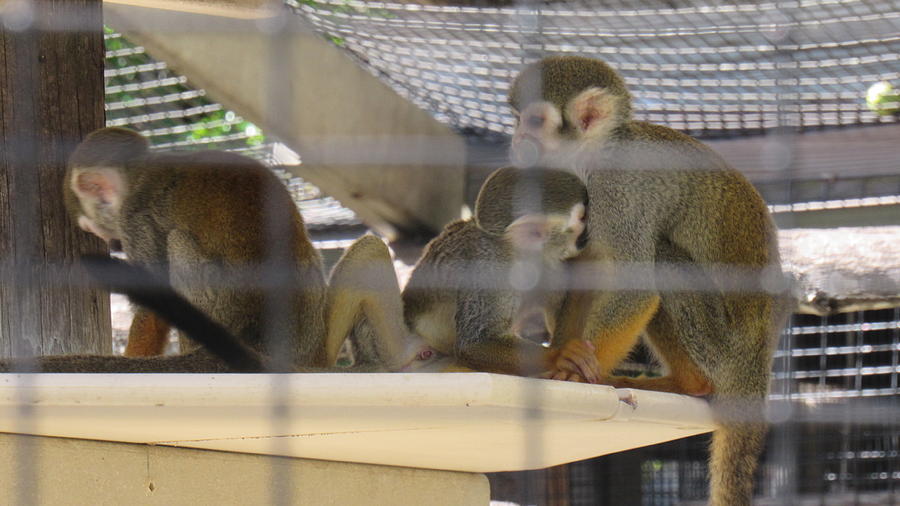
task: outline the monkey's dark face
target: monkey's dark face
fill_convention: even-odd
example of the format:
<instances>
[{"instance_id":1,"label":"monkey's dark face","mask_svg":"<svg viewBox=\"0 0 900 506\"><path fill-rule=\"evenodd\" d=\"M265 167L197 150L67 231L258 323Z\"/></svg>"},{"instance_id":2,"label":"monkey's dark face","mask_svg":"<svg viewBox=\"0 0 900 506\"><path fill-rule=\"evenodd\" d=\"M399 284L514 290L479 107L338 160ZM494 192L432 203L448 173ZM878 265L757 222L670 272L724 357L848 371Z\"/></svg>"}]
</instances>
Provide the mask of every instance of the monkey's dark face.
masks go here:
<instances>
[{"instance_id":1,"label":"monkey's dark face","mask_svg":"<svg viewBox=\"0 0 900 506\"><path fill-rule=\"evenodd\" d=\"M572 168L578 155L586 150L600 147L620 123L620 98L601 88L590 88L578 94L560 108L555 103L540 101L529 103L518 115L516 128L512 138L510 154L511 163L520 168L527 168L539 165Z\"/></svg>"},{"instance_id":2,"label":"monkey's dark face","mask_svg":"<svg viewBox=\"0 0 900 506\"><path fill-rule=\"evenodd\" d=\"M136 132L124 128L110 127L96 130L87 136L75 149L68 161L67 184L64 193L65 204L70 215L82 230L93 234L106 241L113 251L121 251L121 239L118 232L119 208L125 193L124 167L127 163L145 155L148 151L149 142Z\"/></svg>"},{"instance_id":3,"label":"monkey's dark face","mask_svg":"<svg viewBox=\"0 0 900 506\"><path fill-rule=\"evenodd\" d=\"M77 215L77 222L80 228L101 238L113 248L121 244L121 235L119 231L119 213L124 195L124 178L119 169L108 167L73 167L71 171L70 188L75 196L78 204Z\"/></svg>"},{"instance_id":4,"label":"monkey's dark face","mask_svg":"<svg viewBox=\"0 0 900 506\"><path fill-rule=\"evenodd\" d=\"M106 242L113 251L121 251L121 242L112 229L100 225L95 221L87 216L81 215L78 219L79 227L84 231L95 235ZM117 244L119 249L115 249Z\"/></svg>"},{"instance_id":5,"label":"monkey's dark face","mask_svg":"<svg viewBox=\"0 0 900 506\"><path fill-rule=\"evenodd\" d=\"M562 215L550 215L556 219L558 225L551 227L544 246L544 257L550 261L563 261L577 256L585 244L584 235L586 229L585 220L585 205L580 203L572 207L568 216Z\"/></svg>"},{"instance_id":6,"label":"monkey's dark face","mask_svg":"<svg viewBox=\"0 0 900 506\"><path fill-rule=\"evenodd\" d=\"M541 214L530 214L519 217L508 226L505 232L505 238L516 251L528 251L540 253L544 260L551 263L562 261L577 256L581 249L582 244L579 240L585 230L585 205L581 203L573 205L568 215L559 213Z\"/></svg>"},{"instance_id":7,"label":"monkey's dark face","mask_svg":"<svg viewBox=\"0 0 900 506\"><path fill-rule=\"evenodd\" d=\"M510 159L513 165L519 168L527 168L534 167L544 162L545 156L559 151L568 129L564 128L564 118L562 112L550 102L540 101L531 104L517 116L516 128L512 138L510 153Z\"/></svg>"},{"instance_id":8,"label":"monkey's dark face","mask_svg":"<svg viewBox=\"0 0 900 506\"><path fill-rule=\"evenodd\" d=\"M511 159L514 165L523 168L541 164L569 169L580 152L602 143L616 127L630 119L630 96L621 77L611 67L599 60L569 55L549 57L525 67L513 83L509 95L509 103L516 112L518 119L511 146Z\"/></svg>"}]
</instances>

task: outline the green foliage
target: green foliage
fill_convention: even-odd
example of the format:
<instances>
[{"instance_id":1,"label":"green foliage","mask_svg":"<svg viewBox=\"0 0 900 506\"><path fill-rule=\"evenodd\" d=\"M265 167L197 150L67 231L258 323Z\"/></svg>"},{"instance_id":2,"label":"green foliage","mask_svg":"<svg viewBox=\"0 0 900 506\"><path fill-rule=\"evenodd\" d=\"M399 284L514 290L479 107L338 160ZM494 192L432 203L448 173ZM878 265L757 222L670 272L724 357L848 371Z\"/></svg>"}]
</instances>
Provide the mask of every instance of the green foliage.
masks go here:
<instances>
[{"instance_id":1,"label":"green foliage","mask_svg":"<svg viewBox=\"0 0 900 506\"><path fill-rule=\"evenodd\" d=\"M316 11L317 15L323 16L346 15L360 15L367 16L371 18L392 19L397 18L391 11L381 8L372 8L365 6L353 6L349 0L343 0L339 3L325 3L315 0L294 0L288 3L292 3L296 6L306 6ZM345 47L346 43L346 39L342 36L333 33L329 33L324 35L328 41L339 47Z\"/></svg>"},{"instance_id":2,"label":"green foliage","mask_svg":"<svg viewBox=\"0 0 900 506\"><path fill-rule=\"evenodd\" d=\"M244 120L233 111L226 110L182 81L179 76L154 60L139 47L126 39L109 27L104 27L106 56L105 66L107 71L117 71L106 79L106 103L115 105L107 108L107 121L126 125L137 130L151 131L150 140L152 144L198 145L207 148L227 148L245 146L256 146L266 142L266 137L258 127Z\"/></svg>"}]
</instances>

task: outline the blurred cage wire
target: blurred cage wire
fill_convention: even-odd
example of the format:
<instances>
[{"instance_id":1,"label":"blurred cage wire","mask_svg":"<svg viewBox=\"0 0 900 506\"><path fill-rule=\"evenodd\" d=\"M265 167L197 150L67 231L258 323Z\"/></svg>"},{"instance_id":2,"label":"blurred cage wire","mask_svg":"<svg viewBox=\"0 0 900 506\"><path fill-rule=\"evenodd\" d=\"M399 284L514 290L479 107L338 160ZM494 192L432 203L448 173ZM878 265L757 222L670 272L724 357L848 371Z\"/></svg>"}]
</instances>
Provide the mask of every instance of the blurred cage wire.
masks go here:
<instances>
[{"instance_id":1,"label":"blurred cage wire","mask_svg":"<svg viewBox=\"0 0 900 506\"><path fill-rule=\"evenodd\" d=\"M399 93L469 138L503 147L515 122L505 103L509 82L523 63L550 52L600 56L623 74L634 96L637 119L660 123L710 141L782 139L787 149L803 135L876 128L899 133L896 114L879 114L866 104L866 91L879 81L900 82L900 1L806 0L775 2L641 2L538 1L389 3L348 0L285 0L299 23L307 23ZM893 307L796 314L778 346L772 402L788 401L803 421L776 424L757 484L759 496L776 504L785 485L803 504L900 504L900 432L896 418L900 386L900 309ZM190 84L190 76L179 75L109 26L106 30L107 123L111 126L129 126L148 136L156 149L231 149L276 166L298 162L302 157ZM657 505L702 503L706 489L706 437L698 437L573 464L566 469L567 485L559 495L538 497L537 504L640 504ZM900 203L900 163L895 145L871 150L853 145L852 156L815 165L800 174L790 162L769 167L766 177L752 178L777 214L832 209L889 207ZM363 227L358 217L305 181L282 174L315 237L336 227ZM878 264L872 266L875 276L885 275ZM770 451L774 443L789 447Z\"/></svg>"}]
</instances>

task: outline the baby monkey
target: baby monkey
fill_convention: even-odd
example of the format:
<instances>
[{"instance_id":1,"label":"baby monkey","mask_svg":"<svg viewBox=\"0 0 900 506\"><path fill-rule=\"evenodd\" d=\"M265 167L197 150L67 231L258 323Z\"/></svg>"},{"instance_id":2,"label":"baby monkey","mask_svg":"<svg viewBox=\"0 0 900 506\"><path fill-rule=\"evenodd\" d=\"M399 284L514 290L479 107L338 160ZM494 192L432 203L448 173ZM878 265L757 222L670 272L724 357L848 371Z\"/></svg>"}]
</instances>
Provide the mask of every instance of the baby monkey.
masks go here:
<instances>
[{"instance_id":1,"label":"baby monkey","mask_svg":"<svg viewBox=\"0 0 900 506\"><path fill-rule=\"evenodd\" d=\"M454 358L456 370L472 370L531 376L555 370L554 378L597 381L600 373L590 344L582 342L584 349L571 342L564 350L544 347L515 333L537 313L543 316L547 328L553 328L566 295L567 279L566 260L577 255L583 242L585 209L587 204L587 190L577 177L560 170L504 168L494 172L484 183L478 195L473 219L451 223L427 245L402 294L403 315L409 329L438 351Z\"/></svg>"}]
</instances>

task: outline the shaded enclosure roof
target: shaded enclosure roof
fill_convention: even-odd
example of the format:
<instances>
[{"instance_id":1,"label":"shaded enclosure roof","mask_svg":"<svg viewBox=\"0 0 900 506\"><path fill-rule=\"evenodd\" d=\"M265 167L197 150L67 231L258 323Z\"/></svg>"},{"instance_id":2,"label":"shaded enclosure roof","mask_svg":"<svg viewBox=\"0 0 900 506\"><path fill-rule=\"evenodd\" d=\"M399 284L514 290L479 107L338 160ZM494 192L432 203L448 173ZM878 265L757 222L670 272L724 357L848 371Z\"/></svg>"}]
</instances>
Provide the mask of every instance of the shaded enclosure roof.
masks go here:
<instances>
[{"instance_id":1,"label":"shaded enclosure roof","mask_svg":"<svg viewBox=\"0 0 900 506\"><path fill-rule=\"evenodd\" d=\"M509 83L522 64L551 53L567 53L601 57L621 71L636 100L636 117L702 136L762 130L780 126L807 128L895 122L897 118L870 113L865 102L866 89L878 81L900 79L900 2L867 0L812 0L773 2L651 2L541 1L495 2L506 7L467 7L345 0L286 0L295 12L403 95L457 129L480 134L509 134L514 122L505 101ZM483 5L493 2L456 2Z\"/></svg>"},{"instance_id":2,"label":"shaded enclosure roof","mask_svg":"<svg viewBox=\"0 0 900 506\"><path fill-rule=\"evenodd\" d=\"M283 180L298 206L308 227L313 230L343 226L358 227L361 223L355 213L332 198L323 194L317 187L275 166L299 163L298 155L285 146L267 137L261 129L207 96L205 90L190 86L187 77L169 69L166 62L157 60L148 55L143 47L134 44L111 28L105 28L106 57L105 66L107 126L124 126L138 131L149 139L154 149L222 149L237 152L258 160L273 168L276 175Z\"/></svg>"}]
</instances>

